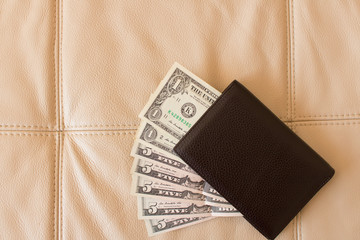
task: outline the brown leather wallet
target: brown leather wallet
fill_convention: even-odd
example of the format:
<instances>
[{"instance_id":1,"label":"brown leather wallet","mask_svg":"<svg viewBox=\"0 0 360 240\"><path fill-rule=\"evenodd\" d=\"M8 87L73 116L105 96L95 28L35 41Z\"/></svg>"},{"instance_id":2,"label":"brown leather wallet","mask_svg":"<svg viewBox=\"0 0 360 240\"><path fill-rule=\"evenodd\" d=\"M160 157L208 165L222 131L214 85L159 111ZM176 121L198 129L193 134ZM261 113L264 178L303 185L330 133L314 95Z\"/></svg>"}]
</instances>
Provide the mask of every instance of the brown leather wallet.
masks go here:
<instances>
[{"instance_id":1,"label":"brown leather wallet","mask_svg":"<svg viewBox=\"0 0 360 240\"><path fill-rule=\"evenodd\" d=\"M307 203L334 174L334 169L292 131L249 91L242 85L238 81L234 80L217 100L181 140L175 146L174 151L235 207L239 210L252 225L267 238L272 239L278 235Z\"/></svg>"}]
</instances>

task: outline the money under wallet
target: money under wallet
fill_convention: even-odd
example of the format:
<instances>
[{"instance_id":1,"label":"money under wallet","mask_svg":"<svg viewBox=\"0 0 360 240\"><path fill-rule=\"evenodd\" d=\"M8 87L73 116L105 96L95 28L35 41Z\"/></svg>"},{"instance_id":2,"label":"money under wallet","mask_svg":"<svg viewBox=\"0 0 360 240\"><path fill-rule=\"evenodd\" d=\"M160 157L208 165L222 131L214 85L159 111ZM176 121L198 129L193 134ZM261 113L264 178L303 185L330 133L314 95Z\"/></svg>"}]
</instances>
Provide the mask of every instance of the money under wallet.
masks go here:
<instances>
[{"instance_id":1,"label":"money under wallet","mask_svg":"<svg viewBox=\"0 0 360 240\"><path fill-rule=\"evenodd\" d=\"M178 143L174 149L176 153L235 207L239 210L252 225L268 239L274 239L334 174L334 170L328 163L293 132L248 90L235 79L216 101Z\"/></svg>"}]
</instances>

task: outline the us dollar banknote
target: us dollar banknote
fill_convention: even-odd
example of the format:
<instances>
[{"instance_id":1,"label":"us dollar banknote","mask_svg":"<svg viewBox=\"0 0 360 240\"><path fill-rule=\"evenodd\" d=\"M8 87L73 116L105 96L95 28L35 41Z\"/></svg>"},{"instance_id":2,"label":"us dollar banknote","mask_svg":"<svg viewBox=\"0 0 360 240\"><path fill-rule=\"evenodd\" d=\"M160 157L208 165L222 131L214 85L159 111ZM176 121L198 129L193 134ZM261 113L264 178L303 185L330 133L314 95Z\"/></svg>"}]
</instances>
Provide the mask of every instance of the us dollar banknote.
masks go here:
<instances>
[{"instance_id":1,"label":"us dollar banknote","mask_svg":"<svg viewBox=\"0 0 360 240\"><path fill-rule=\"evenodd\" d=\"M202 190L205 184L205 180L195 172L191 171L192 169L189 167L184 163L181 164L182 168L177 167L179 166L174 166L174 162L171 164L164 163L164 161L158 161L148 157L140 156L135 156L134 159L133 164L131 168L131 173L134 173L139 172L138 170L140 162L142 162L141 166L142 165L146 162L146 164L151 165L155 168L159 169L161 172L165 172L174 176L178 176L179 177L184 176L188 176L188 179L196 179L198 182L202 182L201 188ZM146 170L142 168L141 168L141 170ZM198 186L196 189L200 189Z\"/></svg>"},{"instance_id":2,"label":"us dollar banknote","mask_svg":"<svg viewBox=\"0 0 360 240\"><path fill-rule=\"evenodd\" d=\"M174 201L169 201L161 199L157 199L144 197L138 197L138 215L139 219L152 219L161 218L182 217L206 217L211 216L212 210L211 206L205 205L189 202L180 201L172 200Z\"/></svg>"},{"instance_id":3,"label":"us dollar banknote","mask_svg":"<svg viewBox=\"0 0 360 240\"><path fill-rule=\"evenodd\" d=\"M204 179L203 179L198 175L183 172L176 169L165 166L165 167L161 164L148 159L139 157L135 157L133 163L132 170L134 174L140 175L155 179L185 188L189 190L193 190L193 191L198 193L202 193L205 183Z\"/></svg>"},{"instance_id":4,"label":"us dollar banknote","mask_svg":"<svg viewBox=\"0 0 360 240\"><path fill-rule=\"evenodd\" d=\"M212 187L196 173L182 160L176 156L169 153L170 152L161 151L161 149L148 143L140 140L136 140L132 150L132 154L135 158L131 171L132 173L139 174L143 173L151 177L150 174L154 174L157 172L148 173L144 173L146 169L142 167L140 168L136 167L137 159L142 155L141 159L154 160L160 163L158 165L164 162L164 161L170 163L167 165L174 165L169 167L171 168L175 166L179 171L175 171L182 174L178 175L172 174L173 178L172 178L175 182L177 178L181 178L185 175L190 175L198 179L202 179L204 184L200 186L202 186L201 190L204 195L214 197L223 200L226 204L226 200ZM156 154L151 158L148 157L150 151L154 151L158 153L161 152L160 156ZM197 188L189 187L194 190L198 190ZM135 169L142 170L140 171L135 171ZM152 150L143 150L147 148ZM165 178L168 176L164 175L162 176ZM174 185L179 183L173 182ZM172 181L168 178L168 182ZM148 153L147 155L143 152ZM157 176L160 177L160 175Z\"/></svg>"},{"instance_id":5,"label":"us dollar banknote","mask_svg":"<svg viewBox=\"0 0 360 240\"><path fill-rule=\"evenodd\" d=\"M185 217L182 217L178 218L172 218L152 219L148 219L144 220L148 233L149 236L153 236L158 234L167 232L175 230L186 227L206 221L213 219L213 217L191 217L183 218Z\"/></svg>"},{"instance_id":6,"label":"us dollar banknote","mask_svg":"<svg viewBox=\"0 0 360 240\"><path fill-rule=\"evenodd\" d=\"M226 199L221 196L220 193L217 192L209 183L205 182L203 190L203 194L207 196L213 197L214 195L217 199L227 202Z\"/></svg>"},{"instance_id":7,"label":"us dollar banknote","mask_svg":"<svg viewBox=\"0 0 360 240\"><path fill-rule=\"evenodd\" d=\"M150 122L142 121L138 129L136 136L136 138L153 146L157 148L167 152L173 155L177 156L177 155L173 150L174 147L179 140L172 136L168 133L155 125L155 124Z\"/></svg>"},{"instance_id":8,"label":"us dollar banknote","mask_svg":"<svg viewBox=\"0 0 360 240\"><path fill-rule=\"evenodd\" d=\"M214 102L222 94L179 64L175 63L161 82L155 92L151 97L139 115L140 118L151 122L171 135L179 140L197 121Z\"/></svg>"},{"instance_id":9,"label":"us dollar banknote","mask_svg":"<svg viewBox=\"0 0 360 240\"><path fill-rule=\"evenodd\" d=\"M143 143L152 145L155 148L163 150L172 155L177 156L173 149L176 144L179 140L162 129L161 129L153 123L143 121L143 122L140 126L138 131L137 136ZM203 190L205 195L212 196L224 199L216 190L207 183L206 184ZM133 148L137 148L135 144Z\"/></svg>"},{"instance_id":10,"label":"us dollar banknote","mask_svg":"<svg viewBox=\"0 0 360 240\"><path fill-rule=\"evenodd\" d=\"M210 196L208 196L204 195L206 196L205 199L205 204L213 206L226 207L233 207L230 203L225 200L226 199Z\"/></svg>"},{"instance_id":11,"label":"us dollar banknote","mask_svg":"<svg viewBox=\"0 0 360 240\"><path fill-rule=\"evenodd\" d=\"M173 148L216 100L220 96L219 92L176 62L168 72L155 91L150 97L146 105L139 115L142 120L137 132L135 142L131 151L134 161L131 171L133 179L130 192L138 197L138 215L140 219L144 219L150 236L184 227L210 219L216 216L241 216L241 214L174 152Z\"/></svg>"},{"instance_id":12,"label":"us dollar banknote","mask_svg":"<svg viewBox=\"0 0 360 240\"><path fill-rule=\"evenodd\" d=\"M148 219L167 218L176 216L187 217L200 217L217 216L228 217L243 216L235 208L231 207L222 207L212 206L204 204L200 204L191 202L178 201L174 200L170 201L161 199L150 198L146 197L138 197L138 215L139 219Z\"/></svg>"},{"instance_id":13,"label":"us dollar banknote","mask_svg":"<svg viewBox=\"0 0 360 240\"><path fill-rule=\"evenodd\" d=\"M211 206L212 210L212 216L229 217L243 216L236 208L232 207L227 207Z\"/></svg>"},{"instance_id":14,"label":"us dollar banknote","mask_svg":"<svg viewBox=\"0 0 360 240\"><path fill-rule=\"evenodd\" d=\"M169 200L170 199L175 200L173 199L178 199L182 201L198 202L199 203L204 204L205 200L205 195L191 191L185 188L178 186L176 186L158 181L157 179L153 179L142 176L133 175L133 177L131 189L131 193L138 196L154 198L160 198Z\"/></svg>"},{"instance_id":15,"label":"us dollar banknote","mask_svg":"<svg viewBox=\"0 0 360 240\"><path fill-rule=\"evenodd\" d=\"M154 161L176 168L182 171L188 172L193 174L197 174L194 170L183 161L175 156L161 152L161 150L158 150L154 147L150 145L146 145L141 143L142 142L135 142L134 146L131 153L132 156L137 156L153 160Z\"/></svg>"}]
</instances>

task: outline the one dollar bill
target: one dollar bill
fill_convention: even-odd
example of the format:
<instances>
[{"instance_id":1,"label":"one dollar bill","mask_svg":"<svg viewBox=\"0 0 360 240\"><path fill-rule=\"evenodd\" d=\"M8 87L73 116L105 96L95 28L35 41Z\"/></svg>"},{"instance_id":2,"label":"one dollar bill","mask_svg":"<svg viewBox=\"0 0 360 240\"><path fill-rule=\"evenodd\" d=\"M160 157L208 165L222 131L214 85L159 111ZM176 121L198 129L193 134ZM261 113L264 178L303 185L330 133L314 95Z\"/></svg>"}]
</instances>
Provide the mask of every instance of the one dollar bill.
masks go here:
<instances>
[{"instance_id":1,"label":"one dollar bill","mask_svg":"<svg viewBox=\"0 0 360 240\"><path fill-rule=\"evenodd\" d=\"M175 63L164 78L139 115L140 118L151 122L171 135L179 140L197 121L214 102L219 97L221 93L179 64Z\"/></svg>"},{"instance_id":2,"label":"one dollar bill","mask_svg":"<svg viewBox=\"0 0 360 240\"><path fill-rule=\"evenodd\" d=\"M136 138L151 145L152 146L167 152L173 155L177 156L177 155L173 150L174 146L176 145L179 140L174 137L165 131L158 127L153 123L144 121L142 121L138 129L136 136Z\"/></svg>"}]
</instances>

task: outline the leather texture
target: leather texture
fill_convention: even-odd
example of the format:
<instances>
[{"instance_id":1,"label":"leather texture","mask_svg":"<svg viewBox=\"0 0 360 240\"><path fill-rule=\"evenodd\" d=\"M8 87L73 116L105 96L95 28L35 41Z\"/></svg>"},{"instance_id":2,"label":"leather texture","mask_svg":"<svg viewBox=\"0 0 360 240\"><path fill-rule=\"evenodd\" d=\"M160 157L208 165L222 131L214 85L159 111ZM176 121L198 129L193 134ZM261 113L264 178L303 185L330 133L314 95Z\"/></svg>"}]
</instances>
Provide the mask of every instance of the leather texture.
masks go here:
<instances>
[{"instance_id":1,"label":"leather texture","mask_svg":"<svg viewBox=\"0 0 360 240\"><path fill-rule=\"evenodd\" d=\"M221 92L233 79L237 79L336 169L334 177L279 235L277 239L305 240L320 239L357 239L360 231L360 190L356 184L360 181L360 124L360 26L360 2L355 0L273 0L215 0L133 1L0 0L0 219L0 239L147 239L146 228L136 217L136 199L130 195L130 150L139 121L137 115L173 63L177 61ZM158 239L265 239L244 218L217 218L198 225L152 238Z\"/></svg>"},{"instance_id":2,"label":"leather texture","mask_svg":"<svg viewBox=\"0 0 360 240\"><path fill-rule=\"evenodd\" d=\"M250 92L235 79L224 91L216 101L176 145L173 150L226 199L243 214L245 218L260 232L268 239L274 239L289 223L307 203L330 179L334 174L334 170L329 164L294 133Z\"/></svg>"}]
</instances>

